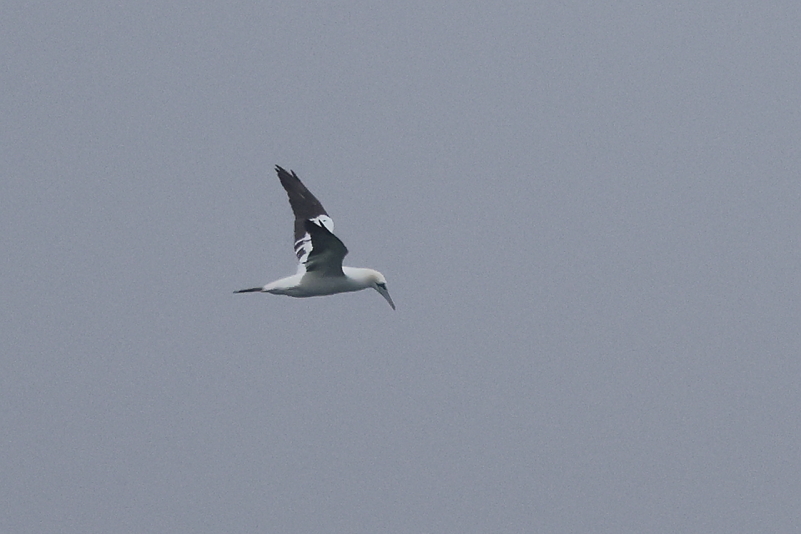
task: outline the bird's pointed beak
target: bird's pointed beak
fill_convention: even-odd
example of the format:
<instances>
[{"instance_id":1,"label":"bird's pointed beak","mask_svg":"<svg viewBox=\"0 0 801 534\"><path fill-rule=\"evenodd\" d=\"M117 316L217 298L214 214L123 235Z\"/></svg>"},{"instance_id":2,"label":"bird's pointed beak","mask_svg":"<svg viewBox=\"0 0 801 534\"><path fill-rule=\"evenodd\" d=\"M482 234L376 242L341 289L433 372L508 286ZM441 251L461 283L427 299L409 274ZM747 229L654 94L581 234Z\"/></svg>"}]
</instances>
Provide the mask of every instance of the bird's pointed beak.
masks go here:
<instances>
[{"instance_id":1,"label":"bird's pointed beak","mask_svg":"<svg viewBox=\"0 0 801 534\"><path fill-rule=\"evenodd\" d=\"M394 310L395 310L395 306L389 294L388 290L384 287L376 286L376 290L383 296L392 308Z\"/></svg>"}]
</instances>

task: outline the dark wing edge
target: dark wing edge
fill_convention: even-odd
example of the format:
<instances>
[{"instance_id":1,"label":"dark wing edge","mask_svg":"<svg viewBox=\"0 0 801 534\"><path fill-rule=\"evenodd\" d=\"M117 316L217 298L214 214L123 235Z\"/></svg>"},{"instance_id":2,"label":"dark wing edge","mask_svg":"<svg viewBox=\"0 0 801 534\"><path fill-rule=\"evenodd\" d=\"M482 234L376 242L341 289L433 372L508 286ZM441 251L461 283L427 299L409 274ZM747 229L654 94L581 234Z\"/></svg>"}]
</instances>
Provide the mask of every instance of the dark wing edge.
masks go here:
<instances>
[{"instance_id":1,"label":"dark wing edge","mask_svg":"<svg viewBox=\"0 0 801 534\"><path fill-rule=\"evenodd\" d=\"M280 166L276 165L276 171L280 181L288 196L290 204L296 219L311 219L320 215L327 215L326 211L319 201L304 185L293 171L288 172Z\"/></svg>"},{"instance_id":2,"label":"dark wing edge","mask_svg":"<svg viewBox=\"0 0 801 534\"><path fill-rule=\"evenodd\" d=\"M312 247L305 262L305 268L306 272L311 272L315 271L331 275L344 275L342 268L342 262L348 251L344 243L327 228L310 220L305 220L304 225L305 230L310 235Z\"/></svg>"},{"instance_id":3,"label":"dark wing edge","mask_svg":"<svg viewBox=\"0 0 801 534\"><path fill-rule=\"evenodd\" d=\"M307 247L309 236L304 225L305 221L323 217L330 219L324 208L317 198L309 191L294 172L290 170L289 172L277 164L275 168L279 179L288 196L291 208L295 217L294 226L294 246L296 255L301 263L308 252Z\"/></svg>"}]
</instances>

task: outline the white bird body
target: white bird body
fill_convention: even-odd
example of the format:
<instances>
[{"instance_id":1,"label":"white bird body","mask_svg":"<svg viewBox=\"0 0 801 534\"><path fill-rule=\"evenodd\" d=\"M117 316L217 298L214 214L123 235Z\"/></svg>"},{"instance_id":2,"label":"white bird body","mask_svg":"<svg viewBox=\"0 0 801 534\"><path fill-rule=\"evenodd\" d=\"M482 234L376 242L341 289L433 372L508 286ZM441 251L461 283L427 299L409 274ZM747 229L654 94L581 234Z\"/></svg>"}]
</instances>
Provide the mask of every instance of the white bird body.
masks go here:
<instances>
[{"instance_id":1,"label":"white bird body","mask_svg":"<svg viewBox=\"0 0 801 534\"><path fill-rule=\"evenodd\" d=\"M351 292L369 288L381 278L380 273L372 269L348 267L344 266L342 268L344 275L334 277L321 275L315 272L300 273L274 281L264 286L260 291L268 293L302 298L306 297L330 295L345 292Z\"/></svg>"},{"instance_id":2,"label":"white bird body","mask_svg":"<svg viewBox=\"0 0 801 534\"><path fill-rule=\"evenodd\" d=\"M394 310L395 306L388 292L384 276L379 272L372 269L342 266L342 261L348 251L344 244L333 234L333 222L319 202L300 181L295 173L276 166L279 178L288 195L295 218L295 251L299 261L298 272L294 275L279 279L264 286L240 290L234 293L261 292L300 298L329 295L372 288L384 297Z\"/></svg>"}]
</instances>

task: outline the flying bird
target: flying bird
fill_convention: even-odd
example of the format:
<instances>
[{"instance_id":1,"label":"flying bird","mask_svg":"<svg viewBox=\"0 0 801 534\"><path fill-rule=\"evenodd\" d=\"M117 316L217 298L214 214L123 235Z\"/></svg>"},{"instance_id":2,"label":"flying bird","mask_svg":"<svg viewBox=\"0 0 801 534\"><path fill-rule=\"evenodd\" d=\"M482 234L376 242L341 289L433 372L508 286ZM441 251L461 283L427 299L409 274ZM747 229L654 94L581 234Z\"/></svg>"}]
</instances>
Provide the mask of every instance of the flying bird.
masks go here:
<instances>
[{"instance_id":1,"label":"flying bird","mask_svg":"<svg viewBox=\"0 0 801 534\"><path fill-rule=\"evenodd\" d=\"M298 261L298 269L295 275L279 279L264 286L239 290L234 293L260 292L301 298L306 297L321 296L372 288L385 298L394 311L395 306L388 292L385 277L377 270L343 266L342 262L348 251L342 241L333 234L333 222L321 204L304 185L293 171L288 172L280 166L276 166L277 175L289 198L290 205L295 216L294 229L294 248Z\"/></svg>"}]
</instances>

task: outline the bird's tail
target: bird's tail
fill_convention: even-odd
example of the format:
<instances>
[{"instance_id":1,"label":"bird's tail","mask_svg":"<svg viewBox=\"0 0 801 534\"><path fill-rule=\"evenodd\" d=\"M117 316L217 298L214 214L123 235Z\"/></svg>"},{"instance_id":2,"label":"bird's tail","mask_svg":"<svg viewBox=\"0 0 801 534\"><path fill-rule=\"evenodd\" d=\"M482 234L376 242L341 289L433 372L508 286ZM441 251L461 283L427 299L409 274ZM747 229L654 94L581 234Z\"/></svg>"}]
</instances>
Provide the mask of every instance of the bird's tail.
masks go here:
<instances>
[{"instance_id":1,"label":"bird's tail","mask_svg":"<svg viewBox=\"0 0 801 534\"><path fill-rule=\"evenodd\" d=\"M244 289L233 292L236 293L241 293L254 292L258 292L262 291L263 287L256 287L254 288Z\"/></svg>"}]
</instances>

